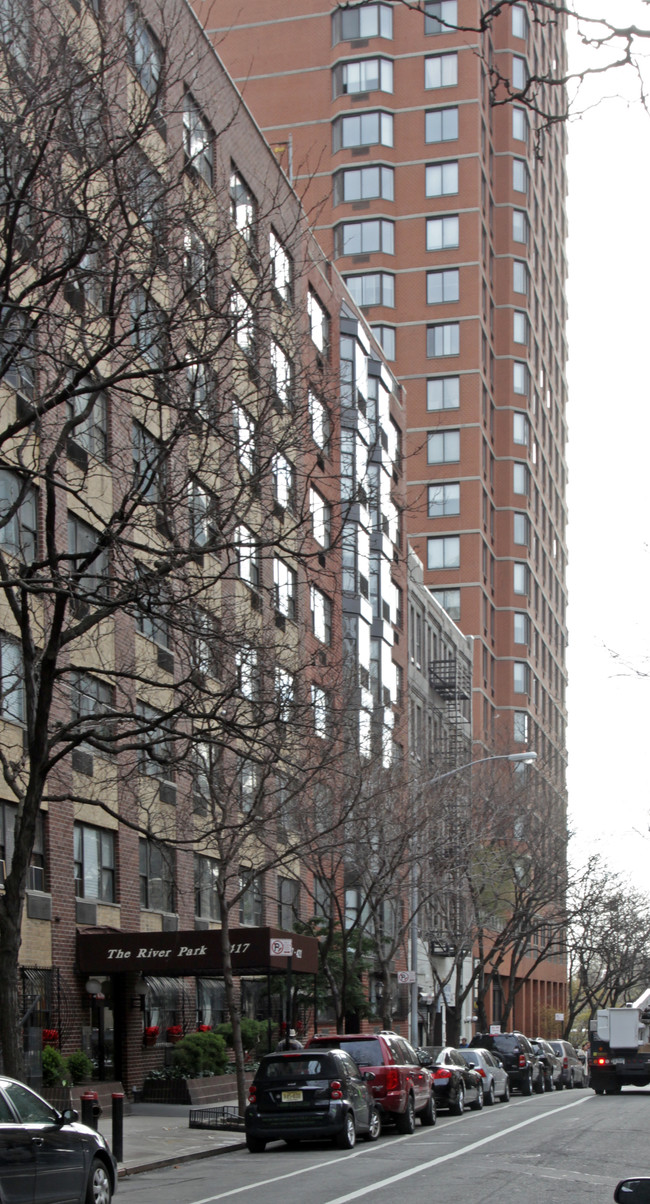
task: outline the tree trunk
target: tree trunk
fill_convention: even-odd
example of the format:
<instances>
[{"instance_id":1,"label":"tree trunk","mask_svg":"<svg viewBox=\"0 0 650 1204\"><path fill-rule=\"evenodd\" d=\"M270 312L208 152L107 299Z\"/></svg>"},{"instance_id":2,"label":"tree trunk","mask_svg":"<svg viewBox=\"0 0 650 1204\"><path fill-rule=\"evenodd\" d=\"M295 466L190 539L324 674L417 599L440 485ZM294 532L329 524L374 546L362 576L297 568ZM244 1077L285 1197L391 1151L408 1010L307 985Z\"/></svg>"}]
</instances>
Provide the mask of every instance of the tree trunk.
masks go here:
<instances>
[{"instance_id":1,"label":"tree trunk","mask_svg":"<svg viewBox=\"0 0 650 1204\"><path fill-rule=\"evenodd\" d=\"M0 1041L2 1052L2 1069L5 1074L23 1080L25 1071L24 1066L21 1018L18 995L18 965L21 940L20 933L22 913L22 898L19 893L15 899L12 894L0 898Z\"/></svg>"},{"instance_id":2,"label":"tree trunk","mask_svg":"<svg viewBox=\"0 0 650 1204\"><path fill-rule=\"evenodd\" d=\"M223 968L226 999L232 1028L239 1115L244 1116L247 1100L247 1092L245 1078L244 1052L242 1042L241 1019L241 1011L236 999L231 956L231 951L229 935L229 914L225 900L221 899Z\"/></svg>"}]
</instances>

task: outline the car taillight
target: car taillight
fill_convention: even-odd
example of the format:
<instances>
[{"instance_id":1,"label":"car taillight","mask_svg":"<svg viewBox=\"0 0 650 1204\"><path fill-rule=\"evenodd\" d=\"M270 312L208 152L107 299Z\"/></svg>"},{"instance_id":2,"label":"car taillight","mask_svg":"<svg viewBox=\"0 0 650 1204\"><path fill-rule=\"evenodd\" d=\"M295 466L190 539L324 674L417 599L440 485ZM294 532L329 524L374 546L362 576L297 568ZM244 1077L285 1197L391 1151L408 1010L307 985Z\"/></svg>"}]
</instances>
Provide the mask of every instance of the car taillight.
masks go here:
<instances>
[{"instance_id":1,"label":"car taillight","mask_svg":"<svg viewBox=\"0 0 650 1204\"><path fill-rule=\"evenodd\" d=\"M568 1068L568 1058L566 1055L563 1059L563 1068Z\"/></svg>"},{"instance_id":2,"label":"car taillight","mask_svg":"<svg viewBox=\"0 0 650 1204\"><path fill-rule=\"evenodd\" d=\"M250 1084L248 1094L248 1103L256 1103L256 1086Z\"/></svg>"},{"instance_id":3,"label":"car taillight","mask_svg":"<svg viewBox=\"0 0 650 1204\"><path fill-rule=\"evenodd\" d=\"M486 1078L486 1073L484 1069L484 1068L477 1066L473 1068L480 1074L482 1078Z\"/></svg>"},{"instance_id":4,"label":"car taillight","mask_svg":"<svg viewBox=\"0 0 650 1204\"><path fill-rule=\"evenodd\" d=\"M388 1067L386 1073L386 1089L389 1091L399 1089L399 1070L395 1067Z\"/></svg>"},{"instance_id":5,"label":"car taillight","mask_svg":"<svg viewBox=\"0 0 650 1204\"><path fill-rule=\"evenodd\" d=\"M445 1079L449 1079L452 1077L452 1073L450 1070L440 1067L442 1068L436 1068L433 1075L434 1079L438 1080Z\"/></svg>"},{"instance_id":6,"label":"car taillight","mask_svg":"<svg viewBox=\"0 0 650 1204\"><path fill-rule=\"evenodd\" d=\"M520 1053L519 1058L519 1068L525 1068L526 1066L526 1059L524 1055Z\"/></svg>"},{"instance_id":7,"label":"car taillight","mask_svg":"<svg viewBox=\"0 0 650 1204\"><path fill-rule=\"evenodd\" d=\"M599 1057L594 1060L594 1064L598 1066L604 1066L609 1065L609 1059L605 1057Z\"/></svg>"},{"instance_id":8,"label":"car taillight","mask_svg":"<svg viewBox=\"0 0 650 1204\"><path fill-rule=\"evenodd\" d=\"M330 1094L332 1099L343 1099L342 1090L342 1086L341 1081L335 1080L330 1083Z\"/></svg>"}]
</instances>

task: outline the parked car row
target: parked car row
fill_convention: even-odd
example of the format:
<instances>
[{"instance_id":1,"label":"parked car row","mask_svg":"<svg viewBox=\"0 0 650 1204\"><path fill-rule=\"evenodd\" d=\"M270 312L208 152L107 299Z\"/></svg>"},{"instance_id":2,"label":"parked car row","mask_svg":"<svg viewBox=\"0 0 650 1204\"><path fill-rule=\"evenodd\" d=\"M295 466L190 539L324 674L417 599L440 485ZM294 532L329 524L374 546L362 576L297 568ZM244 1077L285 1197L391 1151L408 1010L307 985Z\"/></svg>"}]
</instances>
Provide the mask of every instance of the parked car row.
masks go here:
<instances>
[{"instance_id":1,"label":"parked car row","mask_svg":"<svg viewBox=\"0 0 650 1204\"><path fill-rule=\"evenodd\" d=\"M565 1088L569 1089L588 1086L588 1071L586 1062L569 1042L562 1040L530 1039L516 1031L510 1033L476 1034L468 1048L485 1048L498 1057L507 1071L511 1086L519 1089L524 1095Z\"/></svg>"}]
</instances>

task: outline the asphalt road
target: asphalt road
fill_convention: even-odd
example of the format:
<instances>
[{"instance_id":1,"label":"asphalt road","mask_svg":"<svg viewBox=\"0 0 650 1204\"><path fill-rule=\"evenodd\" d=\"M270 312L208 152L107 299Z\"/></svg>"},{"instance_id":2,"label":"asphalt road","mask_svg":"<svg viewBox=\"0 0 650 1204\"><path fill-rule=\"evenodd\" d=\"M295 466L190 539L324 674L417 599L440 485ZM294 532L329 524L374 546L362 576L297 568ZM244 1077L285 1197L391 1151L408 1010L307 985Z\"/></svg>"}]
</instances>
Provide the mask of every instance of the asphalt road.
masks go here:
<instances>
[{"instance_id":1,"label":"asphalt road","mask_svg":"<svg viewBox=\"0 0 650 1204\"><path fill-rule=\"evenodd\" d=\"M117 1199L123 1204L214 1204L218 1201L254 1200L256 1204L344 1204L356 1200L387 1204L408 1199L409 1204L466 1204L551 1204L611 1201L617 1180L632 1174L650 1175L650 1091L624 1091L620 1097L597 1097L589 1089L528 1098L514 1096L508 1105L500 1103L479 1113L468 1112L460 1119L441 1114L434 1129L417 1128L413 1137L401 1137L390 1131L375 1144L359 1143L352 1152L339 1152L327 1143L305 1143L291 1150L282 1143L271 1144L261 1156L242 1151L136 1176L121 1182Z\"/></svg>"}]
</instances>

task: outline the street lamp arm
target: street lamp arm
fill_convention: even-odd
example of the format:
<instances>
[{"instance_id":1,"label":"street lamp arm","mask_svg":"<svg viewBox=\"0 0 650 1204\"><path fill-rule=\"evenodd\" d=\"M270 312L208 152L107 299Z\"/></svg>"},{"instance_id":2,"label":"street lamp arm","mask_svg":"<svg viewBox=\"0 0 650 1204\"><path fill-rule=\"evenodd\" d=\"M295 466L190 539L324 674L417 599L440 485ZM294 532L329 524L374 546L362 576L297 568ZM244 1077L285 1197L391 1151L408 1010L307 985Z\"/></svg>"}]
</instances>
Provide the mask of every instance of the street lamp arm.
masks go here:
<instances>
[{"instance_id":1,"label":"street lamp arm","mask_svg":"<svg viewBox=\"0 0 650 1204\"><path fill-rule=\"evenodd\" d=\"M537 758L537 753L533 751L529 751L524 753L502 754L493 755L477 759L456 767L442 774L429 779L422 784L424 786L431 786L469 768L485 763L504 760L516 763L534 763Z\"/></svg>"}]
</instances>

